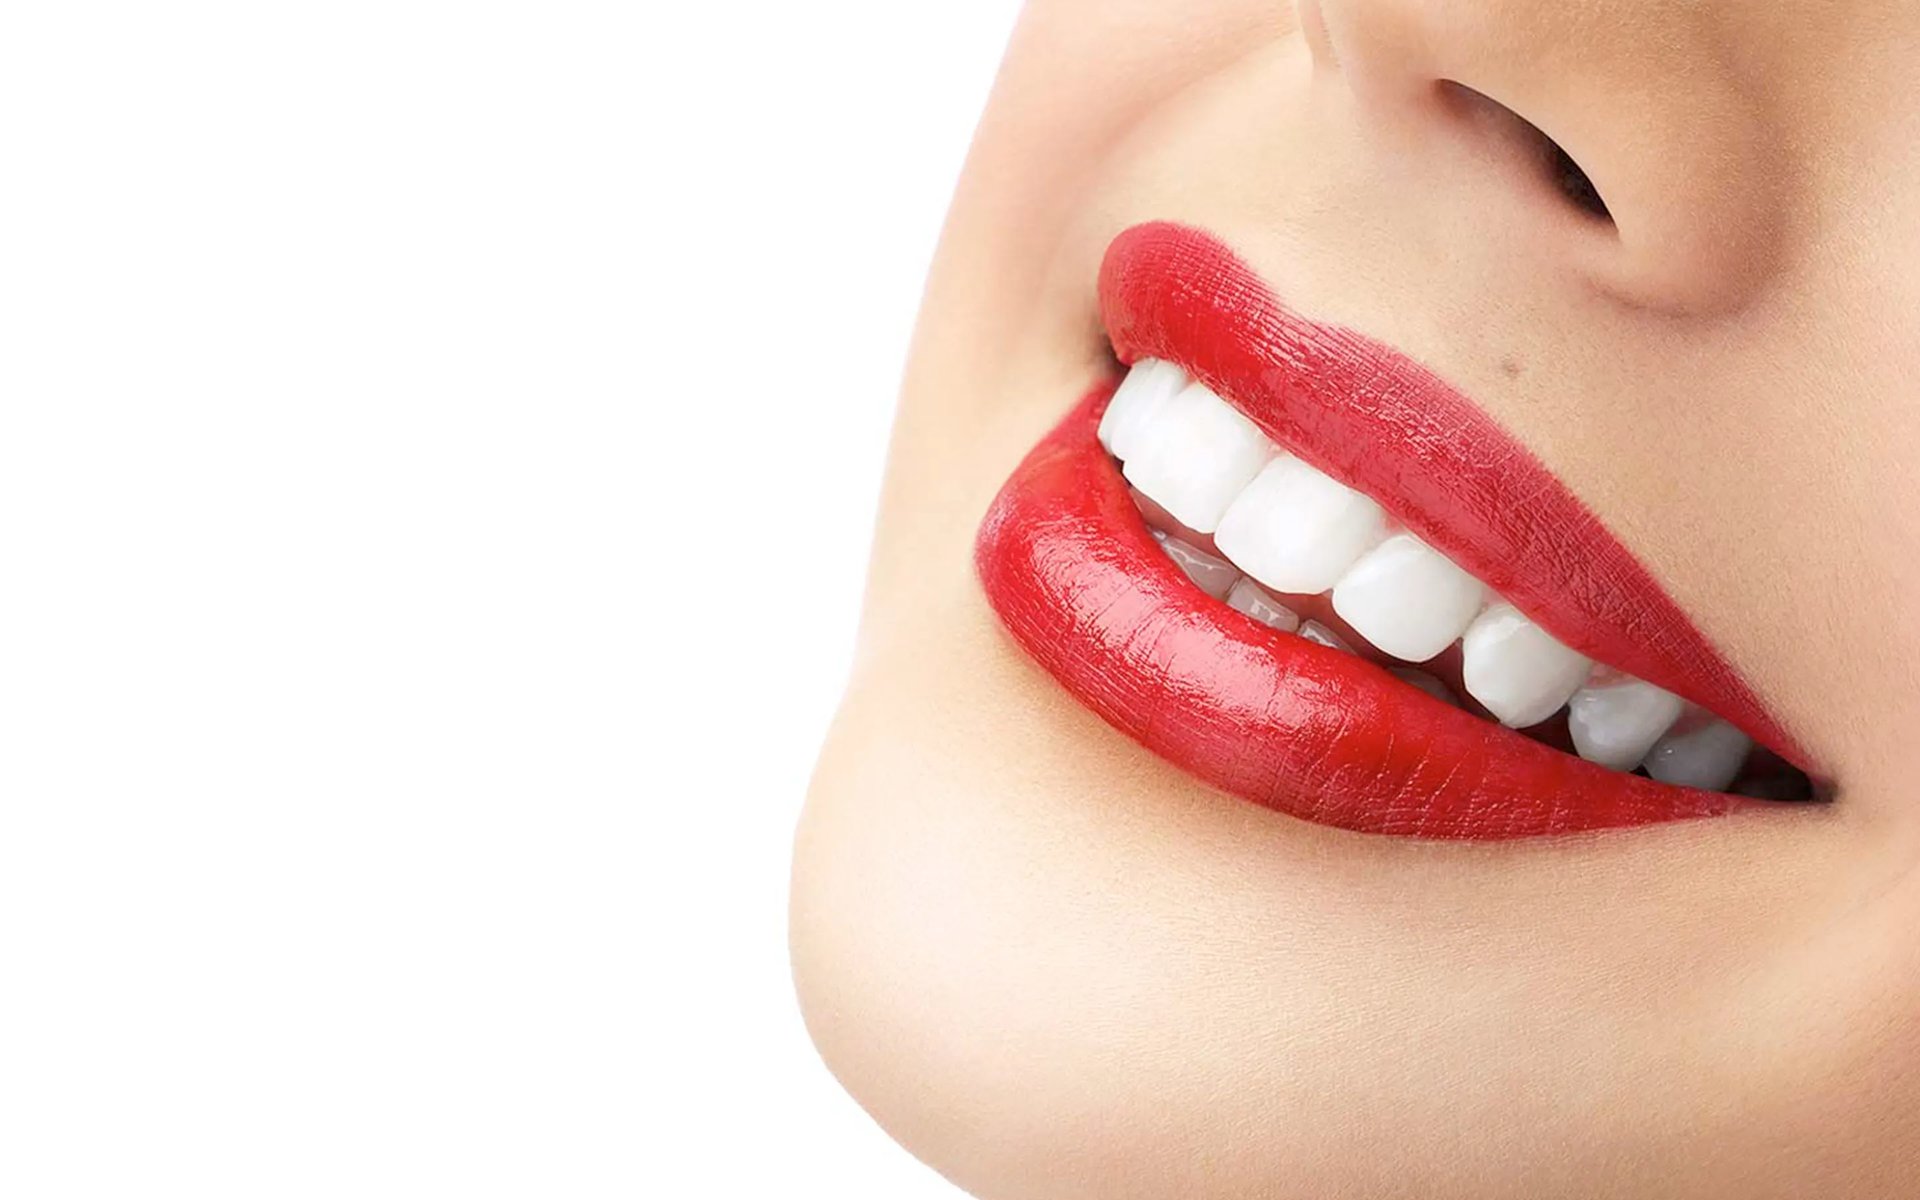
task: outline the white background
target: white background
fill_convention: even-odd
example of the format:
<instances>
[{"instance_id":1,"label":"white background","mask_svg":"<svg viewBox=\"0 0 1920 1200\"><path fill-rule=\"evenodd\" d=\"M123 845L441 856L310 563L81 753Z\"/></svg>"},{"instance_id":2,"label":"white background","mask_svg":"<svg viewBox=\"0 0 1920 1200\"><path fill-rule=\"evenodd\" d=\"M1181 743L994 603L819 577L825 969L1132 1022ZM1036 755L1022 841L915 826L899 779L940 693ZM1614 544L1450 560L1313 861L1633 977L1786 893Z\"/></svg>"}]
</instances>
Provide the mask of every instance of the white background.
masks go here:
<instances>
[{"instance_id":1,"label":"white background","mask_svg":"<svg viewBox=\"0 0 1920 1200\"><path fill-rule=\"evenodd\" d=\"M94 4L6 5L0 31L0 1195L65 1196L953 1197L956 1193L889 1143L817 1065L791 1002L784 947L786 853L809 765L846 668L888 420L922 276L1015 2L559 3Z\"/></svg>"}]
</instances>

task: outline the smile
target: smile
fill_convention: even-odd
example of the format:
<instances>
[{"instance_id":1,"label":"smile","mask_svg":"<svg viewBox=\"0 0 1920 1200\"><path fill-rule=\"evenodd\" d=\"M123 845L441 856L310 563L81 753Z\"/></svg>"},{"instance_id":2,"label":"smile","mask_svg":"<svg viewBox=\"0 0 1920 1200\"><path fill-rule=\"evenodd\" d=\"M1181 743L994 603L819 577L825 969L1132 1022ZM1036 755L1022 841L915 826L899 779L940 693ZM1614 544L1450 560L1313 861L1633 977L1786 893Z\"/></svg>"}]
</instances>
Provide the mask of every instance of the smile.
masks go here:
<instances>
[{"instance_id":1,"label":"smile","mask_svg":"<svg viewBox=\"0 0 1920 1200\"><path fill-rule=\"evenodd\" d=\"M1365 337L1298 318L1223 246L1199 231L1159 223L1126 231L1109 250L1100 285L1107 333L1128 374L1097 389L1026 459L982 526L975 557L990 602L1024 649L1092 710L1163 757L1238 796L1309 820L1363 832L1434 838L1507 839L1698 818L1812 794L1797 751L1740 677L1637 560L1559 480L1483 412L1425 369Z\"/></svg>"}]
</instances>

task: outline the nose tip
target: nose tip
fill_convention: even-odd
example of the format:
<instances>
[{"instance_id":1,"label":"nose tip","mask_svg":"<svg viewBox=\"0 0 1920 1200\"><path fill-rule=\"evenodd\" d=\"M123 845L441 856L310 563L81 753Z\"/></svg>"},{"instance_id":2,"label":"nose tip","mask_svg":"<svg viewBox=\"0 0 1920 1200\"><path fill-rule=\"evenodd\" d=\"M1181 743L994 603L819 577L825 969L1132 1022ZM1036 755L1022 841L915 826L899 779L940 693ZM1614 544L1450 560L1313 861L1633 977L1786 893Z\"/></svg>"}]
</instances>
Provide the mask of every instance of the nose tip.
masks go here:
<instances>
[{"instance_id":1,"label":"nose tip","mask_svg":"<svg viewBox=\"0 0 1920 1200\"><path fill-rule=\"evenodd\" d=\"M1587 286L1632 307L1675 313L1722 313L1753 297L1775 270L1786 194L1781 149L1754 94L1712 42L1715 30L1683 7L1628 0L1597 13L1592 5L1545 6L1510 0L1303 0L1302 25L1320 68L1337 74L1357 99L1360 118L1396 132L1400 171L1422 174L1423 203L1469 209L1481 226L1580 277Z\"/></svg>"}]
</instances>

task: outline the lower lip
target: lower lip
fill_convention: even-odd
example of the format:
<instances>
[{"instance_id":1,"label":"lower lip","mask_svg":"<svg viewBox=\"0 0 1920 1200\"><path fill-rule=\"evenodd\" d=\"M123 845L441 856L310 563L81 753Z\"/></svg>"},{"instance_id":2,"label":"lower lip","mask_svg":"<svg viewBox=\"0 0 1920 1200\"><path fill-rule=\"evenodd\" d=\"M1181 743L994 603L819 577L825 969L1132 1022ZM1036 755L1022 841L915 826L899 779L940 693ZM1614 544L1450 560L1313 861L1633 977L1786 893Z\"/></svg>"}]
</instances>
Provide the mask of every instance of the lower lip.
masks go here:
<instances>
[{"instance_id":1,"label":"lower lip","mask_svg":"<svg viewBox=\"0 0 1920 1200\"><path fill-rule=\"evenodd\" d=\"M1446 705L1359 658L1260 626L1196 589L1158 547L1095 433L1113 386L1095 391L1029 455L998 497L979 535L975 562L990 603L1021 646L1081 702L1147 748L1230 794L1313 822L1361 832L1432 839L1511 840L1724 815L1747 803L1729 795L1679 788L1595 766Z\"/></svg>"}]
</instances>

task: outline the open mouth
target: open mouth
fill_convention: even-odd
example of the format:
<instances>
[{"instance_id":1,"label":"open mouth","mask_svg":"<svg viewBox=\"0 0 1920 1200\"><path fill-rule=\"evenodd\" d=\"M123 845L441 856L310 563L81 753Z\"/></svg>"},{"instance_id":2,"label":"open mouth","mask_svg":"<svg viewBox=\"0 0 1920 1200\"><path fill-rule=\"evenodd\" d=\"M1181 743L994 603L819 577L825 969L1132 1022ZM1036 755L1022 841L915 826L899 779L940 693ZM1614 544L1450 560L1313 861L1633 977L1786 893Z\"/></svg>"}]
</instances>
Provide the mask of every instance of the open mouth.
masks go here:
<instances>
[{"instance_id":1,"label":"open mouth","mask_svg":"<svg viewBox=\"0 0 1920 1200\"><path fill-rule=\"evenodd\" d=\"M1158 753L1230 792L1310 820L1361 831L1426 837L1506 839L1719 815L1761 802L1812 798L1800 755L1744 682L1637 561L1542 464L1470 402L1418 365L1364 337L1297 318L1225 248L1202 232L1157 223L1126 231L1109 250L1100 285L1108 335L1128 374L1093 393L1016 471L982 528L976 559L990 601L1021 645L1087 705Z\"/></svg>"}]
</instances>

